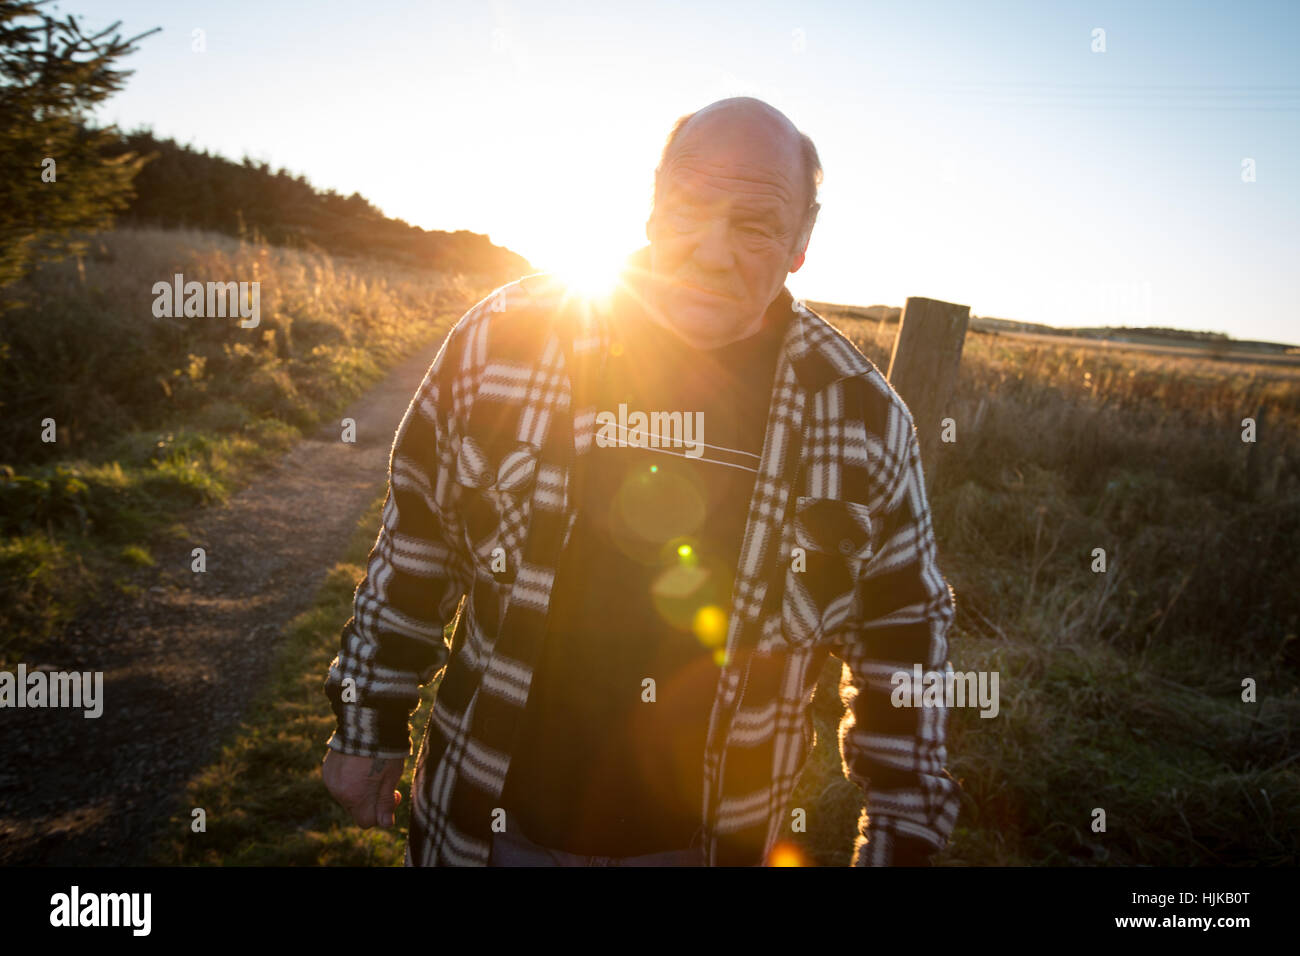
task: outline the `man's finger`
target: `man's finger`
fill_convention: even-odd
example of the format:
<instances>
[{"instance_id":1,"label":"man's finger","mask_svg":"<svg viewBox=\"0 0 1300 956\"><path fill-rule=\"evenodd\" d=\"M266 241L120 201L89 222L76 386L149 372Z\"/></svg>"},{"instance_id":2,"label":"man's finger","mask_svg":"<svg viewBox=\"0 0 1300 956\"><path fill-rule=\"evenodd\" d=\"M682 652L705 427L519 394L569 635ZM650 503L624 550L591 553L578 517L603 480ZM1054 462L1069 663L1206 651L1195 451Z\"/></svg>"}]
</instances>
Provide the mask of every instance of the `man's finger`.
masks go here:
<instances>
[{"instance_id":1,"label":"man's finger","mask_svg":"<svg viewBox=\"0 0 1300 956\"><path fill-rule=\"evenodd\" d=\"M388 827L393 825L396 803L400 796L399 792L395 790L383 790L377 802L377 809L378 821L381 826Z\"/></svg>"},{"instance_id":2,"label":"man's finger","mask_svg":"<svg viewBox=\"0 0 1300 956\"><path fill-rule=\"evenodd\" d=\"M357 825L364 829L375 825L382 812L377 812L377 805L379 801L376 794L371 794L351 808L353 818Z\"/></svg>"}]
</instances>

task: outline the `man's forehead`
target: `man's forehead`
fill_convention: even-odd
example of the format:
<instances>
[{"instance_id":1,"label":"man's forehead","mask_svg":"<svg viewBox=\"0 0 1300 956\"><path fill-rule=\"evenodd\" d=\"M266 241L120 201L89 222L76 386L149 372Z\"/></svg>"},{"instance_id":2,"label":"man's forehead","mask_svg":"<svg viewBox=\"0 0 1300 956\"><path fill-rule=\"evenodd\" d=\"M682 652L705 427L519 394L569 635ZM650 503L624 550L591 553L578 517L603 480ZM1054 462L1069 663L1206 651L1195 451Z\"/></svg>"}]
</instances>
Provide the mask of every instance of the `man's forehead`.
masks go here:
<instances>
[{"instance_id":1,"label":"man's forehead","mask_svg":"<svg viewBox=\"0 0 1300 956\"><path fill-rule=\"evenodd\" d=\"M795 200L797 187L790 176L767 166L749 164L705 163L691 157L678 157L666 169L666 192L718 198L728 194L747 201L752 205L779 207L782 203Z\"/></svg>"}]
</instances>

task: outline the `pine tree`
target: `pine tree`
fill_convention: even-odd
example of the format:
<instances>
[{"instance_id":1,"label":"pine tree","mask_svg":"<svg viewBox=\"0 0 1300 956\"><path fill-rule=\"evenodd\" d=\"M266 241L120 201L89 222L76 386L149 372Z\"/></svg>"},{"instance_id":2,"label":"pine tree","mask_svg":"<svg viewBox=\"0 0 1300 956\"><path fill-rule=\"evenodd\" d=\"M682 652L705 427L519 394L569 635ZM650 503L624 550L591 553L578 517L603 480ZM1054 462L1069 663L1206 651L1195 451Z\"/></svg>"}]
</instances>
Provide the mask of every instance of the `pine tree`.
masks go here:
<instances>
[{"instance_id":1,"label":"pine tree","mask_svg":"<svg viewBox=\"0 0 1300 956\"><path fill-rule=\"evenodd\" d=\"M161 27L122 42L116 31L121 21L87 37L71 14L62 22L41 10L51 0L0 0L0 288L20 278L35 260L83 254L86 244L77 234L107 228L132 197L131 181L145 161L132 152L106 157L102 150L119 138L115 128L90 129L85 121L86 110L120 90L131 72L113 69L114 61L133 51L133 44Z\"/></svg>"}]
</instances>

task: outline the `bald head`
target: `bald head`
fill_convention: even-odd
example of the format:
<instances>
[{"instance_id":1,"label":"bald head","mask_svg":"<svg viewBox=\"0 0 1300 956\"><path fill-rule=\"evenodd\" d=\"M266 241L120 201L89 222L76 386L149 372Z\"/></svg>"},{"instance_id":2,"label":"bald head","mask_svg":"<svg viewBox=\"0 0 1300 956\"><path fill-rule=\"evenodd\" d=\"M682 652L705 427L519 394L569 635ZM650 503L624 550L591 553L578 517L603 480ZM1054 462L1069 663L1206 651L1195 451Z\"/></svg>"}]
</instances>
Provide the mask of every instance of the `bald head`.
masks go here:
<instances>
[{"instance_id":1,"label":"bald head","mask_svg":"<svg viewBox=\"0 0 1300 956\"><path fill-rule=\"evenodd\" d=\"M801 211L799 234L809 231L818 213L817 193L823 178L823 172L815 145L809 136L799 131L784 113L764 101L752 97L740 96L717 101L678 119L667 137L659 164L655 170L654 203L659 203L666 172L681 159L692 160L707 151L713 143L724 140L737 144L738 148L749 150L751 155L764 157L777 169L778 175L788 178L794 191L791 199Z\"/></svg>"}]
</instances>

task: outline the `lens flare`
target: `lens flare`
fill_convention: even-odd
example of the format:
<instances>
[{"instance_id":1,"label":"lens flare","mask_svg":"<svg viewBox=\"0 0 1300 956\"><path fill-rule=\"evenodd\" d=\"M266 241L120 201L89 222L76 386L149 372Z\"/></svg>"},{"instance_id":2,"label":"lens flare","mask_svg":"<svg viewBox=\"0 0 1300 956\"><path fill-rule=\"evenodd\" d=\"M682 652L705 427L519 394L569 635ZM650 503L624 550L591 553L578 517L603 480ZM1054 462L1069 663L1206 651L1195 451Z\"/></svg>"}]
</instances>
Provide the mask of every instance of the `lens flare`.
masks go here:
<instances>
[{"instance_id":1,"label":"lens flare","mask_svg":"<svg viewBox=\"0 0 1300 956\"><path fill-rule=\"evenodd\" d=\"M619 284L625 256L593 245L573 251L552 271L563 280L572 294L594 301L608 301Z\"/></svg>"},{"instance_id":2,"label":"lens flare","mask_svg":"<svg viewBox=\"0 0 1300 956\"><path fill-rule=\"evenodd\" d=\"M775 844L768 857L767 865L771 866L796 867L811 865L807 857L797 845L789 842L782 841Z\"/></svg>"},{"instance_id":3,"label":"lens flare","mask_svg":"<svg viewBox=\"0 0 1300 956\"><path fill-rule=\"evenodd\" d=\"M708 605L700 608L695 614L692 623L692 630L701 643L707 647L720 648L725 642L727 632L728 618L726 612L716 605Z\"/></svg>"}]
</instances>

